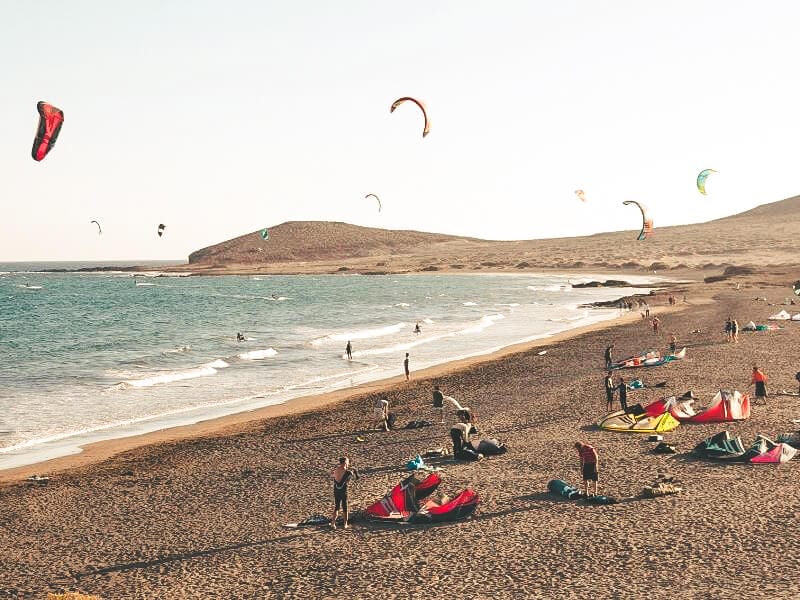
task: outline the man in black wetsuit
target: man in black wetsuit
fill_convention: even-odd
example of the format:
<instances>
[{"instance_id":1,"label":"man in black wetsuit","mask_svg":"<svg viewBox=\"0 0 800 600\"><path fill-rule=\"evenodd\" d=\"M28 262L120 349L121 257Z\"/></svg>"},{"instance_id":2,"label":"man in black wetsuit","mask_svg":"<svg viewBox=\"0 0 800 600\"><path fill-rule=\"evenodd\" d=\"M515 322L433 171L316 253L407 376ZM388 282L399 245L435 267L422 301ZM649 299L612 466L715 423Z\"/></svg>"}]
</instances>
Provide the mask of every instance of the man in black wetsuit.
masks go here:
<instances>
[{"instance_id":1,"label":"man in black wetsuit","mask_svg":"<svg viewBox=\"0 0 800 600\"><path fill-rule=\"evenodd\" d=\"M617 387L621 409L627 413L628 408L627 403L627 385L623 377L619 376L619 384Z\"/></svg>"},{"instance_id":2,"label":"man in black wetsuit","mask_svg":"<svg viewBox=\"0 0 800 600\"><path fill-rule=\"evenodd\" d=\"M614 344L612 342L605 350L604 356L606 365L606 369L610 369L612 364L612 349L614 348Z\"/></svg>"},{"instance_id":3,"label":"man in black wetsuit","mask_svg":"<svg viewBox=\"0 0 800 600\"><path fill-rule=\"evenodd\" d=\"M606 398L607 402L607 410L613 411L613 403L615 387L612 376L612 371L608 371L604 381L605 385Z\"/></svg>"},{"instance_id":4,"label":"man in black wetsuit","mask_svg":"<svg viewBox=\"0 0 800 600\"><path fill-rule=\"evenodd\" d=\"M345 349L348 360L352 360L352 347L351 342L352 341L348 340Z\"/></svg>"},{"instance_id":5,"label":"man in black wetsuit","mask_svg":"<svg viewBox=\"0 0 800 600\"><path fill-rule=\"evenodd\" d=\"M339 457L339 463L333 471L332 476L334 483L334 495L335 507L331 522L331 527L336 530L336 522L338 517L338 513L341 508L343 514L344 528L349 528L348 521L349 514L348 507L348 499L347 494L349 481L354 475L354 471L350 469L349 459L345 457Z\"/></svg>"}]
</instances>

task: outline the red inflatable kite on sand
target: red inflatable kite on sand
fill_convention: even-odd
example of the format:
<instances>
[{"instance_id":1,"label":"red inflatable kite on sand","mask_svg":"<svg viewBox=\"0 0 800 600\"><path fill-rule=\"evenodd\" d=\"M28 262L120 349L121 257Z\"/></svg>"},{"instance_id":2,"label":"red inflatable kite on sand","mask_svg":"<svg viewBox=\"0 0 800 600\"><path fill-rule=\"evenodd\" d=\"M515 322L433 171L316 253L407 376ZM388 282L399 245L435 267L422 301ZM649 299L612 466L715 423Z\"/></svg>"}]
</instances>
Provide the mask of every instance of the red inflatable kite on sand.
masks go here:
<instances>
[{"instance_id":1,"label":"red inflatable kite on sand","mask_svg":"<svg viewBox=\"0 0 800 600\"><path fill-rule=\"evenodd\" d=\"M42 101L37 103L37 108L40 118L36 136L33 144L32 153L33 160L42 161L54 146L60 132L64 119L64 112L52 105Z\"/></svg>"}]
</instances>

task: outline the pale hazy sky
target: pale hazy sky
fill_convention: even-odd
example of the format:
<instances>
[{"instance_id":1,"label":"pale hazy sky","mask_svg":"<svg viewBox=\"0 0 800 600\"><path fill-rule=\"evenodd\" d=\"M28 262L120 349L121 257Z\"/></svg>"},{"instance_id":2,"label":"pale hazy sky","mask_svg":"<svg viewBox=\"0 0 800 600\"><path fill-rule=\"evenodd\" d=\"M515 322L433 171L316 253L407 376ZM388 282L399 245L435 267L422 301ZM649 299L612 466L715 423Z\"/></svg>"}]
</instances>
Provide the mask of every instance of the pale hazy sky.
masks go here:
<instances>
[{"instance_id":1,"label":"pale hazy sky","mask_svg":"<svg viewBox=\"0 0 800 600\"><path fill-rule=\"evenodd\" d=\"M676 1L360 1L34 1L0 0L0 202L0 260L65 260L182 259L192 250L287 220L337 220L361 225L515 239L587 234L605 230L638 229L640 216L620 202L632 198L648 205L656 226L705 221L797 194L800 54L797 43L800 2ZM30 155L40 99L63 108L66 120L55 150L39 164ZM391 101L408 94L426 101L433 127L423 140L421 114L410 104L389 115ZM702 168L715 168L705 198L695 190L695 177ZM382 197L383 212L363 195L373 192ZM573 195L579 187L587 192L585 205ZM168 225L163 239L155 235L160 221ZM104 234L98 237L92 219L102 222Z\"/></svg>"}]
</instances>

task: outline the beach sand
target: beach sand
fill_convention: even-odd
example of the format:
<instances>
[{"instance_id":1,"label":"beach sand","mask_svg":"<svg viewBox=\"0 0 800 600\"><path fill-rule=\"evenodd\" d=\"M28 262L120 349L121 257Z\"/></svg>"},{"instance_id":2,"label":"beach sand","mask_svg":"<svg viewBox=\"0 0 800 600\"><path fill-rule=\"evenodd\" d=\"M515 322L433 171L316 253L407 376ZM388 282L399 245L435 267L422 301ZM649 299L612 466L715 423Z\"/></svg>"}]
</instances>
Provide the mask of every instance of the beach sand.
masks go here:
<instances>
[{"instance_id":1,"label":"beach sand","mask_svg":"<svg viewBox=\"0 0 800 600\"><path fill-rule=\"evenodd\" d=\"M798 428L790 420L800 418L800 398L773 395L768 406L754 406L752 419L742 424L683 426L664 437L680 451L675 456L651 455L646 436L598 431L592 424L604 413L602 351L613 340L619 357L649 347L665 348L669 331L688 347L688 358L663 367L625 372L651 383L667 380L669 395L692 390L703 406L721 387L749 391L751 364L758 363L770 378L769 390L794 389L800 323L785 322L782 330L741 335L740 344L724 344L722 326L725 316L762 322L779 308L753 301L755 295L782 302L794 271L738 278L741 290L728 281L688 286L689 305L667 312L665 293L649 301L665 332L658 338L636 314L611 328L595 327L574 336L544 341L545 356L536 348L445 366L426 374L416 373L409 384L395 380L190 427L95 445L83 454L5 474L0 494L0 597L44 597L48 591L75 590L108 598L463 597L717 598L729 594L790 598L800 593L798 460L779 466L719 465L693 460L687 454L700 440L726 427L749 443L758 432L771 436ZM375 501L407 474L400 466L419 451L448 444L448 428L440 426L383 433L369 430L373 395L384 393L401 422L433 417L429 401L433 382L478 413L480 432L507 442L510 453L478 463L444 463L442 491L452 494L471 485L483 499L477 515L466 522L427 527L391 527L355 522L349 530L285 529L282 524L332 510L330 472L339 454L349 455L363 476L350 489L355 509ZM684 493L654 500L626 500L614 506L589 506L556 498L545 492L548 479L563 478L577 484L579 473L573 442L583 438L600 451L601 491L624 499L635 495L662 473L677 477ZM630 392L629 403L646 403L663 395L661 389ZM31 472L51 474L49 485L38 485L19 480Z\"/></svg>"}]
</instances>

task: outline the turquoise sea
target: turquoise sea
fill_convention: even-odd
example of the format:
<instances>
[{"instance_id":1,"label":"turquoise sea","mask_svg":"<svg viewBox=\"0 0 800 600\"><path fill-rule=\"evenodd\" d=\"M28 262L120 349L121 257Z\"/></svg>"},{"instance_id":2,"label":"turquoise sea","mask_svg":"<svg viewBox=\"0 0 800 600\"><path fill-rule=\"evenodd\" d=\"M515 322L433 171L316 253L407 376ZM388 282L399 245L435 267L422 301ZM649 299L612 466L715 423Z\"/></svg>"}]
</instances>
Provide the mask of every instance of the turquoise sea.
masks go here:
<instances>
[{"instance_id":1,"label":"turquoise sea","mask_svg":"<svg viewBox=\"0 0 800 600\"><path fill-rule=\"evenodd\" d=\"M136 434L287 401L294 397L322 392L401 374L404 354L409 351L412 371L459 358L487 353L517 342L534 339L619 315L618 309L585 308L580 305L647 290L623 288L572 288L571 283L607 278L602 276L476 275L465 274L173 277L160 276L157 270L137 277L127 272L40 273L42 269L82 267L80 263L0 263L0 469L79 451L78 445L97 440ZM353 361L348 361L343 351L349 339L353 347ZM645 278L619 277L634 284ZM244 343L235 340L238 331L246 337ZM412 331L419 322L422 333Z\"/></svg>"}]
</instances>

